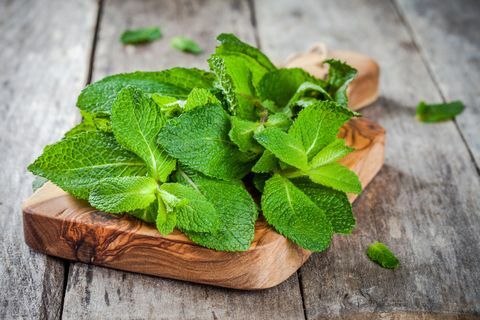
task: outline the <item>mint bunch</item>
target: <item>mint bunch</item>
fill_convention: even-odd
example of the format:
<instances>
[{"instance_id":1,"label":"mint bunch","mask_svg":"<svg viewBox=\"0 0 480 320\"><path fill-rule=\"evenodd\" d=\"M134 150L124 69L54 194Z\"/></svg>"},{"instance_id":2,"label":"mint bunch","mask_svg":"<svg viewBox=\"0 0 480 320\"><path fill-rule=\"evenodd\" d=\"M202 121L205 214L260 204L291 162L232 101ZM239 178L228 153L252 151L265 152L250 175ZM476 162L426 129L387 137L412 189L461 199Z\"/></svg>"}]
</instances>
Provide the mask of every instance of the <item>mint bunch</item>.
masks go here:
<instances>
[{"instance_id":1,"label":"mint bunch","mask_svg":"<svg viewBox=\"0 0 480 320\"><path fill-rule=\"evenodd\" d=\"M249 249L260 207L264 217L273 228L305 249L320 251L328 247L334 233L350 233L356 223L346 193L361 193L361 185L356 175L337 161L352 151L338 135L339 128L347 121L358 114L348 109L346 90L357 71L344 63L334 60L325 61L330 65L327 79L318 79L300 69L277 69L263 53L230 34L221 34L218 38L220 44L208 60L211 72L196 69L176 68L158 72L139 72L109 76L86 87L79 96L77 103L84 120L68 132L62 140L46 147L43 153L29 168L30 172L49 180L77 198L88 200L92 206L109 213L128 214L156 226L161 235L167 235L176 228L185 233L192 241L209 248L226 251L241 251Z\"/></svg>"}]
</instances>

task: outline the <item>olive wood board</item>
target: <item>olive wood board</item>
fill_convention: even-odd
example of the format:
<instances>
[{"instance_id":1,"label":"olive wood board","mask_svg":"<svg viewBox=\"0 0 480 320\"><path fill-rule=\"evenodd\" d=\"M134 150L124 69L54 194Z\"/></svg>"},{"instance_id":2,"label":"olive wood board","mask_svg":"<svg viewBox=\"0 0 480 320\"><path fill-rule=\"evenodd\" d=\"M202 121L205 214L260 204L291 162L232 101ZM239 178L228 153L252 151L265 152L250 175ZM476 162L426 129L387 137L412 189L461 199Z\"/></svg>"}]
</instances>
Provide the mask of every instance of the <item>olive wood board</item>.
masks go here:
<instances>
[{"instance_id":1,"label":"olive wood board","mask_svg":"<svg viewBox=\"0 0 480 320\"><path fill-rule=\"evenodd\" d=\"M268 288L279 284L300 268L310 255L310 251L301 248L276 232L264 220L256 223L254 239L249 249L243 252L221 252L202 247L192 242L183 234L176 230L168 236L161 236L155 227L127 215L115 215L102 212L93 208L85 201L76 199L53 184L48 182L23 203L23 217L25 241L32 248L46 254L76 261L127 271L218 286L248 290ZM384 141L385 131L381 126L367 119L351 119L340 131L340 136L346 139L347 144L355 148L353 152L340 161L357 173L364 187L369 183L381 168L384 160Z\"/></svg>"}]
</instances>

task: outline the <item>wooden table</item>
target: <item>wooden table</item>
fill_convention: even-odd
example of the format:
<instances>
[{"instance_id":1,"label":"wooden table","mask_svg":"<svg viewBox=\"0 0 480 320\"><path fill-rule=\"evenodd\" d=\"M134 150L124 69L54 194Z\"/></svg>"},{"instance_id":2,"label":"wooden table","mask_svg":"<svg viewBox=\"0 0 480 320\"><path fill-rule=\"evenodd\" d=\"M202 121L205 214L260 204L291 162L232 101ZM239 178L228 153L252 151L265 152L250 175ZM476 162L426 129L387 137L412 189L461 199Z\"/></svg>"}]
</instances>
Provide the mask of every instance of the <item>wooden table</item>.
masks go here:
<instances>
[{"instance_id":1,"label":"wooden table","mask_svg":"<svg viewBox=\"0 0 480 320\"><path fill-rule=\"evenodd\" d=\"M0 182L0 319L58 319L206 319L472 319L480 317L480 129L480 2L427 0L397 1L364 0L308 1L285 0L237 1L136 1L52 0L48 1L2 0L0 4ZM377 59L382 67L381 98L363 111L364 115L377 121L388 130L385 167L356 202L354 208L358 223L352 236L336 236L330 249L311 258L299 272L277 287L259 292L242 292L146 276L64 261L33 252L23 242L20 204L31 192L32 176L25 167L40 154L44 145L58 140L66 130L80 120L74 105L77 95L85 84L113 73L137 70L157 70L178 65L206 68L205 59L215 46L215 36L221 32L233 32L249 42L258 44L276 62L282 62L291 53L305 50L315 42L325 42L330 48L360 51ZM431 125L420 123L414 119L415 105L422 99L431 102L460 99L466 104L466 111L454 121ZM159 24L164 33L164 39L146 46L124 47L118 42L119 35L126 28ZM377 240L387 243L399 257L402 265L394 272L380 268L368 260L364 254L367 244ZM199 56L186 55L171 48L169 41L173 35L188 35L197 40L207 51Z\"/></svg>"}]
</instances>

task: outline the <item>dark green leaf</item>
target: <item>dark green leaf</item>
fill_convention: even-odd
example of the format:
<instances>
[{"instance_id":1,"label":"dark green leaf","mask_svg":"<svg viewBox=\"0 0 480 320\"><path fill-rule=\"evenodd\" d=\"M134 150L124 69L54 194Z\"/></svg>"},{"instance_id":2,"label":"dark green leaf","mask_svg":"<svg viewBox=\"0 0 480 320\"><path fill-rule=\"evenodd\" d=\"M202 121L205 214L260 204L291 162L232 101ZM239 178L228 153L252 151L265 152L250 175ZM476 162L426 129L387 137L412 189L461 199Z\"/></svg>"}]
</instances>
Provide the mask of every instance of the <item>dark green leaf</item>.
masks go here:
<instances>
[{"instance_id":1,"label":"dark green leaf","mask_svg":"<svg viewBox=\"0 0 480 320\"><path fill-rule=\"evenodd\" d=\"M423 122L431 123L445 121L452 119L459 114L464 111L464 104L460 101L454 101L449 103L433 104L428 104L422 101L418 105L416 111L416 115L419 120Z\"/></svg>"},{"instance_id":2,"label":"dark green leaf","mask_svg":"<svg viewBox=\"0 0 480 320\"><path fill-rule=\"evenodd\" d=\"M162 33L158 27L151 27L147 28L142 28L130 30L123 32L120 39L123 44L137 44L149 42L156 40L162 37Z\"/></svg>"}]
</instances>

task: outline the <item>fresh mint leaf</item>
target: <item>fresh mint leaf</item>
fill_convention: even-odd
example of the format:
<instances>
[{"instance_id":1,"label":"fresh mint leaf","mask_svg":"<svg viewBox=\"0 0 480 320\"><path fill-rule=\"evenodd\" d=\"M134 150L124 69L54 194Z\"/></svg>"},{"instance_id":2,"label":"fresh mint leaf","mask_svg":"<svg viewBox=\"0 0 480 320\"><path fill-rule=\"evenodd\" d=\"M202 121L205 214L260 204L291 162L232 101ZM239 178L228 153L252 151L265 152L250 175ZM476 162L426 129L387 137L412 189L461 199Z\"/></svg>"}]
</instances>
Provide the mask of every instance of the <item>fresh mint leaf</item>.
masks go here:
<instances>
[{"instance_id":1,"label":"fresh mint leaf","mask_svg":"<svg viewBox=\"0 0 480 320\"><path fill-rule=\"evenodd\" d=\"M357 175L352 171L346 167L338 163L334 162L322 166L317 168L311 169L308 172L308 176L313 182L327 186L339 191L358 194L362 191L362 187Z\"/></svg>"},{"instance_id":2,"label":"fresh mint leaf","mask_svg":"<svg viewBox=\"0 0 480 320\"><path fill-rule=\"evenodd\" d=\"M346 194L328 187L322 186L314 183L305 177L299 177L291 180L293 184L309 197L311 201L324 211L331 224L335 233L350 234L355 224L355 219L352 212L352 207Z\"/></svg>"},{"instance_id":3,"label":"fresh mint leaf","mask_svg":"<svg viewBox=\"0 0 480 320\"><path fill-rule=\"evenodd\" d=\"M297 118L289 130L289 135L302 142L304 148L309 159L318 153L322 149L330 143L335 140L341 126L352 117L357 115L356 113L331 101L319 101L311 105L300 111Z\"/></svg>"},{"instance_id":4,"label":"fresh mint leaf","mask_svg":"<svg viewBox=\"0 0 480 320\"><path fill-rule=\"evenodd\" d=\"M172 47L181 51L195 54L199 54L203 52L202 48L194 41L192 39L182 36L177 36L173 38L172 37L171 43Z\"/></svg>"},{"instance_id":5,"label":"fresh mint leaf","mask_svg":"<svg viewBox=\"0 0 480 320\"><path fill-rule=\"evenodd\" d=\"M259 70L261 68L267 71L275 70L276 68L266 55L256 48L242 41L232 34L222 33L217 38L220 44L216 49L216 53L222 55L236 55L240 56L244 59L250 63L254 63Z\"/></svg>"},{"instance_id":6,"label":"fresh mint leaf","mask_svg":"<svg viewBox=\"0 0 480 320\"><path fill-rule=\"evenodd\" d=\"M272 176L271 174L261 173L256 173L258 174L254 174L252 180L253 184L258 191L262 193L263 193L265 184L268 179Z\"/></svg>"},{"instance_id":7,"label":"fresh mint leaf","mask_svg":"<svg viewBox=\"0 0 480 320\"><path fill-rule=\"evenodd\" d=\"M123 44L137 44L151 42L158 39L162 37L162 33L158 27L149 27L147 28L140 28L136 29L128 30L122 33L120 40Z\"/></svg>"},{"instance_id":8,"label":"fresh mint leaf","mask_svg":"<svg viewBox=\"0 0 480 320\"><path fill-rule=\"evenodd\" d=\"M187 111L193 110L194 108L201 107L208 105L221 105L221 103L214 94L211 93L210 90L202 88L194 88L189 94L187 98L186 102L184 106L184 110Z\"/></svg>"},{"instance_id":9,"label":"fresh mint leaf","mask_svg":"<svg viewBox=\"0 0 480 320\"><path fill-rule=\"evenodd\" d=\"M285 131L288 131L293 122L289 116L283 113L276 113L268 116L268 120L265 124L266 127L274 127L279 128Z\"/></svg>"},{"instance_id":10,"label":"fresh mint leaf","mask_svg":"<svg viewBox=\"0 0 480 320\"><path fill-rule=\"evenodd\" d=\"M151 175L155 180L165 182L169 174L175 169L176 161L172 158L156 144L156 139L160 130L164 125L166 120L161 112L160 108L151 98L147 97L138 89L134 87L125 87L117 96L113 104L111 118L113 131L117 140L121 145L135 153L144 160L148 167Z\"/></svg>"},{"instance_id":11,"label":"fresh mint leaf","mask_svg":"<svg viewBox=\"0 0 480 320\"><path fill-rule=\"evenodd\" d=\"M302 84L306 82L311 82L313 83L319 81L302 69L294 68L287 69L285 68L281 68L265 74L259 82L258 89L259 96L262 101L267 100L273 101L277 107L276 113L282 111L286 106Z\"/></svg>"},{"instance_id":12,"label":"fresh mint leaf","mask_svg":"<svg viewBox=\"0 0 480 320\"><path fill-rule=\"evenodd\" d=\"M167 208L167 206L159 194L157 194L157 209L156 222L155 220L157 230L164 236L166 236L172 232L177 224L177 214L176 210Z\"/></svg>"},{"instance_id":13,"label":"fresh mint leaf","mask_svg":"<svg viewBox=\"0 0 480 320\"><path fill-rule=\"evenodd\" d=\"M430 123L445 121L453 119L454 117L463 112L464 108L464 104L460 101L455 101L447 103L433 104L428 104L422 101L417 105L416 111L416 115L417 119L423 122Z\"/></svg>"},{"instance_id":14,"label":"fresh mint leaf","mask_svg":"<svg viewBox=\"0 0 480 320\"><path fill-rule=\"evenodd\" d=\"M158 139L159 144L172 156L188 167L201 172L208 176L226 180L239 179L247 174L251 166L249 162L245 162L245 157L230 140L228 134L230 130L230 121L229 117L222 107L217 105L211 105L200 108L196 108L189 112L183 114L177 118L170 119L160 132Z\"/></svg>"},{"instance_id":15,"label":"fresh mint leaf","mask_svg":"<svg viewBox=\"0 0 480 320\"><path fill-rule=\"evenodd\" d=\"M287 179L277 174L276 174L266 182L261 201L262 209L263 214L268 222L280 233L297 244L306 249L314 251L321 251L327 248L330 243L333 232L332 226L324 211L317 206L314 202L291 182Z\"/></svg>"},{"instance_id":16,"label":"fresh mint leaf","mask_svg":"<svg viewBox=\"0 0 480 320\"><path fill-rule=\"evenodd\" d=\"M256 131L259 130L260 123L240 119L239 117L233 116L231 119L231 129L229 132L229 136L232 142L236 144L239 148L241 152L247 152L251 151L257 153L261 152L262 148L258 144L253 137Z\"/></svg>"},{"instance_id":17,"label":"fresh mint leaf","mask_svg":"<svg viewBox=\"0 0 480 320\"><path fill-rule=\"evenodd\" d=\"M345 63L341 61L333 59L330 59L323 62L329 64L329 67L327 81L327 90L337 103L341 105L346 107L348 103L347 90L349 83L354 79L357 74L357 70Z\"/></svg>"},{"instance_id":18,"label":"fresh mint leaf","mask_svg":"<svg viewBox=\"0 0 480 320\"><path fill-rule=\"evenodd\" d=\"M100 113L110 114L113 101L121 90L125 87L130 85L138 88L145 93L150 94L157 93L182 99L186 99L188 95L193 88L211 88L215 79L213 74L205 71L193 68L174 68L158 72L139 72L119 74L106 77L101 80L88 85L81 93L77 101L77 106L82 110L93 114Z\"/></svg>"},{"instance_id":19,"label":"fresh mint leaf","mask_svg":"<svg viewBox=\"0 0 480 320\"><path fill-rule=\"evenodd\" d=\"M155 199L155 192L158 184L152 178L146 177L130 177L126 177L106 178L99 181L94 188L89 197L89 203L96 208L103 211L113 213L118 213L127 212L139 209L146 209Z\"/></svg>"},{"instance_id":20,"label":"fresh mint leaf","mask_svg":"<svg viewBox=\"0 0 480 320\"><path fill-rule=\"evenodd\" d=\"M183 170L181 169L177 171L177 179L182 183L197 189L215 206L216 210L220 213L223 225L219 231L211 233L192 232L186 231L187 236L193 241L208 248L224 251L246 251L250 246L254 236L254 226L258 216L258 212L255 203L240 181L225 181L209 178L199 173L189 170Z\"/></svg>"},{"instance_id":21,"label":"fresh mint leaf","mask_svg":"<svg viewBox=\"0 0 480 320\"><path fill-rule=\"evenodd\" d=\"M76 197L82 199L88 199L89 194L96 184L101 180L106 178L128 176L144 176L147 170L144 161L129 151L120 146L113 136L110 134L98 132L85 132L64 139L52 145L46 147L42 155L33 163L28 168L33 174L44 177Z\"/></svg>"},{"instance_id":22,"label":"fresh mint leaf","mask_svg":"<svg viewBox=\"0 0 480 320\"><path fill-rule=\"evenodd\" d=\"M399 260L395 256L385 244L378 242L374 242L376 243L370 245L367 250L367 256L374 262L378 264L384 268L392 269L396 269L400 264Z\"/></svg>"},{"instance_id":23,"label":"fresh mint leaf","mask_svg":"<svg viewBox=\"0 0 480 320\"><path fill-rule=\"evenodd\" d=\"M311 167L316 168L321 166L341 159L353 151L354 149L345 145L345 139L336 139L332 142L321 150L312 158L311 163Z\"/></svg>"},{"instance_id":24,"label":"fresh mint leaf","mask_svg":"<svg viewBox=\"0 0 480 320\"><path fill-rule=\"evenodd\" d=\"M301 170L308 170L308 163L307 154L302 144L297 139L278 128L270 127L256 134L255 139L264 147L282 161Z\"/></svg>"},{"instance_id":25,"label":"fresh mint leaf","mask_svg":"<svg viewBox=\"0 0 480 320\"><path fill-rule=\"evenodd\" d=\"M147 208L135 210L128 212L129 215L134 217L147 223L154 224L156 220L158 212L158 204L156 200L155 199Z\"/></svg>"},{"instance_id":26,"label":"fresh mint leaf","mask_svg":"<svg viewBox=\"0 0 480 320\"><path fill-rule=\"evenodd\" d=\"M267 173L272 171L278 167L278 160L272 152L271 153L268 149L264 151L262 155L252 168L252 172L259 173Z\"/></svg>"},{"instance_id":27,"label":"fresh mint leaf","mask_svg":"<svg viewBox=\"0 0 480 320\"><path fill-rule=\"evenodd\" d=\"M179 116L183 111L183 105L185 104L185 100L181 100L177 98L156 93L151 95L151 99L160 107L161 114L163 114L167 119Z\"/></svg>"},{"instance_id":28,"label":"fresh mint leaf","mask_svg":"<svg viewBox=\"0 0 480 320\"><path fill-rule=\"evenodd\" d=\"M176 198L172 206L176 212L177 227L183 230L198 232L213 232L218 230L221 226L221 219L220 215L210 201L206 199L204 195L197 190L190 186L177 183L165 183L161 185L160 190L172 195ZM171 203L165 195L161 192L161 196L163 200L167 205ZM183 198L187 201L182 202Z\"/></svg>"},{"instance_id":29,"label":"fresh mint leaf","mask_svg":"<svg viewBox=\"0 0 480 320\"><path fill-rule=\"evenodd\" d=\"M326 90L320 84L316 83L308 82L303 82L298 88L288 102L285 108L286 110L291 112L294 108L296 106L302 107L306 107L312 103L317 101L317 99L324 100L333 100Z\"/></svg>"}]
</instances>

